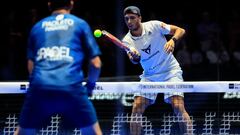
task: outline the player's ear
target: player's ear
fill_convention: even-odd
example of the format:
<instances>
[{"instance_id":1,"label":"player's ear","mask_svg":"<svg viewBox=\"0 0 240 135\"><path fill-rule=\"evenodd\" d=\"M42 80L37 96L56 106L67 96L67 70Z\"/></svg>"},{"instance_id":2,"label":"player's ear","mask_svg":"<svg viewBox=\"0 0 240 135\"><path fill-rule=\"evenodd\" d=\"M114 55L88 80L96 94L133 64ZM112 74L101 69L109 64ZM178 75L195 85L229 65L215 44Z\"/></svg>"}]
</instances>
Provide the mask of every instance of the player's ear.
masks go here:
<instances>
[{"instance_id":1,"label":"player's ear","mask_svg":"<svg viewBox=\"0 0 240 135\"><path fill-rule=\"evenodd\" d=\"M139 16L140 23L142 20L142 16Z\"/></svg>"}]
</instances>

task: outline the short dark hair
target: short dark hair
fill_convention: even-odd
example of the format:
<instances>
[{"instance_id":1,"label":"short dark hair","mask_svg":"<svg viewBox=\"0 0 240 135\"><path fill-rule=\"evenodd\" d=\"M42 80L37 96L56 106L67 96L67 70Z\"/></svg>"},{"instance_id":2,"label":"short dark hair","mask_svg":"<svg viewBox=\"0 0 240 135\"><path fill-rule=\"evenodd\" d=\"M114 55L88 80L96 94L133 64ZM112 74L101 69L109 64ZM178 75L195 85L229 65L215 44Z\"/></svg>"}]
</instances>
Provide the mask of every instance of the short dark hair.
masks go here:
<instances>
[{"instance_id":1,"label":"short dark hair","mask_svg":"<svg viewBox=\"0 0 240 135\"><path fill-rule=\"evenodd\" d=\"M51 10L64 9L70 9L71 7L71 0L48 0L51 4L50 3L50 8Z\"/></svg>"},{"instance_id":2,"label":"short dark hair","mask_svg":"<svg viewBox=\"0 0 240 135\"><path fill-rule=\"evenodd\" d=\"M124 15L125 15L129 13L135 14L139 16L141 16L141 13L139 8L135 6L129 6L125 8L124 11Z\"/></svg>"}]
</instances>

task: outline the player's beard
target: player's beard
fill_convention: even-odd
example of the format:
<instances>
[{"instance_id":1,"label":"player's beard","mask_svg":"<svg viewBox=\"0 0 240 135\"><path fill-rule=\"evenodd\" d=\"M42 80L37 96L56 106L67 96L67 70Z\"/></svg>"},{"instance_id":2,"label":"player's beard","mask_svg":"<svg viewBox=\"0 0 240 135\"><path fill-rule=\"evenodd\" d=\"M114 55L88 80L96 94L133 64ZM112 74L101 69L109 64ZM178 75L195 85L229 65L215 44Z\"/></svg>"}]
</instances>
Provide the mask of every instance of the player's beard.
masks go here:
<instances>
[{"instance_id":1,"label":"player's beard","mask_svg":"<svg viewBox=\"0 0 240 135\"><path fill-rule=\"evenodd\" d=\"M133 31L133 32L138 31L139 27L136 27L130 30Z\"/></svg>"},{"instance_id":2,"label":"player's beard","mask_svg":"<svg viewBox=\"0 0 240 135\"><path fill-rule=\"evenodd\" d=\"M140 24L135 24L137 25L134 25L129 29L133 32L135 32L139 30L140 28Z\"/></svg>"},{"instance_id":3,"label":"player's beard","mask_svg":"<svg viewBox=\"0 0 240 135\"><path fill-rule=\"evenodd\" d=\"M130 29L132 35L137 36L141 35L141 29L140 31L141 27L141 23L137 23L139 24L133 25L135 26ZM140 33L139 34L139 32L140 32Z\"/></svg>"}]
</instances>

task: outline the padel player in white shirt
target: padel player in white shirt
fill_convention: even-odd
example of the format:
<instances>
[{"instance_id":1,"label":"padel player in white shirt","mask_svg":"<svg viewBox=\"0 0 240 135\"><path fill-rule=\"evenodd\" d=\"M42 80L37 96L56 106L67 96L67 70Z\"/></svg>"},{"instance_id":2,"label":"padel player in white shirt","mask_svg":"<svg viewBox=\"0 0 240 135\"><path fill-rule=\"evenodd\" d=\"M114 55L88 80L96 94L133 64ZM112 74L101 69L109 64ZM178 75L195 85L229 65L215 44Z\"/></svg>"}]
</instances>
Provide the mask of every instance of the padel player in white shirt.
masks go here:
<instances>
[{"instance_id":1,"label":"padel player in white shirt","mask_svg":"<svg viewBox=\"0 0 240 135\"><path fill-rule=\"evenodd\" d=\"M143 73L140 77L142 82L176 82L183 81L182 75L182 71L179 64L175 58L172 53L175 47L176 41L183 37L185 30L177 26L164 23L160 21L155 21L141 22L142 18L139 7L133 6L129 6L124 9L124 16L125 22L129 30L123 39L123 43L130 47L130 51L127 52L130 60L135 64L140 63L143 69ZM171 93L164 93L164 101L171 104L175 114L179 116L182 116L185 122L179 123L182 130L189 135L193 133L192 122L184 106L184 102L183 93L175 92ZM146 94L136 93L134 99L132 111L132 116L142 115L148 106L155 102L157 94L152 95ZM131 134L136 135L141 135L141 122L134 122L134 121L130 123L130 130ZM172 37L168 42L165 35L172 35Z\"/></svg>"}]
</instances>

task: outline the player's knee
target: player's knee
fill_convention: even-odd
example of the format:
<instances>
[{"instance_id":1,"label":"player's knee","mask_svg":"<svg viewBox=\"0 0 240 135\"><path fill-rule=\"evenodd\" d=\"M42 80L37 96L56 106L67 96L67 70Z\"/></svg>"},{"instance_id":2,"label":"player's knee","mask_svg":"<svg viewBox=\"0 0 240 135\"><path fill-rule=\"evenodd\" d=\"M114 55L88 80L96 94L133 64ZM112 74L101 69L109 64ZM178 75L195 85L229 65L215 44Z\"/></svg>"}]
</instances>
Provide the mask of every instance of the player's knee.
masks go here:
<instances>
[{"instance_id":1,"label":"player's knee","mask_svg":"<svg viewBox=\"0 0 240 135\"><path fill-rule=\"evenodd\" d=\"M133 109L132 107L133 113L137 113L139 111L136 111L142 108L142 104L140 103L134 102L133 105Z\"/></svg>"},{"instance_id":2,"label":"player's knee","mask_svg":"<svg viewBox=\"0 0 240 135\"><path fill-rule=\"evenodd\" d=\"M184 105L183 104L173 103L172 102L172 107L176 115L177 114L182 114L186 112L185 109Z\"/></svg>"},{"instance_id":3,"label":"player's knee","mask_svg":"<svg viewBox=\"0 0 240 135\"><path fill-rule=\"evenodd\" d=\"M180 104L176 103L172 103L172 108L175 110L180 110L181 106Z\"/></svg>"},{"instance_id":4,"label":"player's knee","mask_svg":"<svg viewBox=\"0 0 240 135\"><path fill-rule=\"evenodd\" d=\"M146 104L138 102L134 102L133 105L133 110L132 108L133 113L138 113L142 114L145 110L145 108L148 106Z\"/></svg>"}]
</instances>

